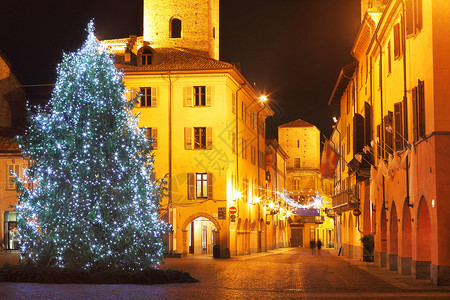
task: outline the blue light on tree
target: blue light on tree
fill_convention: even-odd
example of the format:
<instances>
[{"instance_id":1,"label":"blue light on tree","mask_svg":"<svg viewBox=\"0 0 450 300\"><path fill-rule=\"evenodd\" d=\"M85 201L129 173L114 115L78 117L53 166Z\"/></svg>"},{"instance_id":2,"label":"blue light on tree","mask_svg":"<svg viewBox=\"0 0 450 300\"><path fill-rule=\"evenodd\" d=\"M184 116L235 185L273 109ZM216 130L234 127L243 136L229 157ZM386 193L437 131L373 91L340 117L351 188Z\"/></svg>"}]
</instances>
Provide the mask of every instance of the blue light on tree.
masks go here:
<instances>
[{"instance_id":1,"label":"blue light on tree","mask_svg":"<svg viewBox=\"0 0 450 300\"><path fill-rule=\"evenodd\" d=\"M151 145L137 126L137 117L132 115L132 109L138 99L128 100L124 98L123 75L115 69L112 58L96 39L92 21L88 26L88 37L83 47L76 52L64 55L62 63L58 67L58 78L50 101L46 109L38 109L29 116L29 128L24 136L18 138L22 153L31 162L23 179L18 179L19 200L17 207L19 213L18 224L21 240L21 255L38 266L55 266L68 268L93 270L110 269L138 270L148 267L155 267L161 263L165 249L164 237L171 227L159 218L160 201L165 191L163 180L154 181L150 179L154 161Z\"/></svg>"}]
</instances>

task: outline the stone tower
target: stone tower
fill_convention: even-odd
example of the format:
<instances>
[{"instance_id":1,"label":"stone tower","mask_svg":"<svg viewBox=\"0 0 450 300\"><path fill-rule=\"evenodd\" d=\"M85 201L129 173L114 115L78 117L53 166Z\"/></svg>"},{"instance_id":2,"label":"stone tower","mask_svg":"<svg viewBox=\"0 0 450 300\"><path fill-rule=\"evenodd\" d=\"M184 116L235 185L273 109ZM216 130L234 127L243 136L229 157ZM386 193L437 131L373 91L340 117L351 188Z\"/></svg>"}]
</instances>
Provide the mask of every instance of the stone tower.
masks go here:
<instances>
[{"instance_id":1,"label":"stone tower","mask_svg":"<svg viewBox=\"0 0 450 300\"><path fill-rule=\"evenodd\" d=\"M143 36L145 41L148 41L152 47L171 47L184 48L211 58L219 60L219 0L144 0Z\"/></svg>"}]
</instances>

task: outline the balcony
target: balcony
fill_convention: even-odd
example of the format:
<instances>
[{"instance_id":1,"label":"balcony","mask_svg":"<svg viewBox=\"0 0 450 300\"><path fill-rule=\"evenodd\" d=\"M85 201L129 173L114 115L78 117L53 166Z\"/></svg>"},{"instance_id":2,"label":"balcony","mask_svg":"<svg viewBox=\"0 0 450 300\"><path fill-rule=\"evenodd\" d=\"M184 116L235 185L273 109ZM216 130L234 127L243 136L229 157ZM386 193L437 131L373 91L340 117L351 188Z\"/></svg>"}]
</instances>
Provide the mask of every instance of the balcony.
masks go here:
<instances>
[{"instance_id":1,"label":"balcony","mask_svg":"<svg viewBox=\"0 0 450 300\"><path fill-rule=\"evenodd\" d=\"M335 213L337 214L350 210L357 208L357 199L352 191L345 191L341 193L332 197L332 207Z\"/></svg>"}]
</instances>

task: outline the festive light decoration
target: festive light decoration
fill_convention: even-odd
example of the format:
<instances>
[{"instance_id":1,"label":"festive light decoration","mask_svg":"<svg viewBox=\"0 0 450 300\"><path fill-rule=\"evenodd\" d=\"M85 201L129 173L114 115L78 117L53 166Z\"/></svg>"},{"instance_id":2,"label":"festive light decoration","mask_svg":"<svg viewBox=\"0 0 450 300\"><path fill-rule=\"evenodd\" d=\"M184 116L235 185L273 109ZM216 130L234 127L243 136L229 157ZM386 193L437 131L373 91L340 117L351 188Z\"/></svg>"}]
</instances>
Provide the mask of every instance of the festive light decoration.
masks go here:
<instances>
[{"instance_id":1,"label":"festive light decoration","mask_svg":"<svg viewBox=\"0 0 450 300\"><path fill-rule=\"evenodd\" d=\"M17 138L23 155L32 161L22 180L18 178L19 199L17 208L19 212L18 225L21 242L21 255L34 264L44 266L54 266L78 269L116 269L137 270L149 267L155 267L161 263L165 249L164 236L171 227L159 218L160 200L165 190L163 180L151 181L150 177L154 162L151 145L137 125L137 117L131 114L137 99L128 100L123 97L125 93L122 74L115 69L112 58L96 39L92 21L88 26L88 37L83 47L74 53L64 55L62 63L58 67L58 78L47 111L39 108L29 119L30 125L25 136Z\"/></svg>"},{"instance_id":2,"label":"festive light decoration","mask_svg":"<svg viewBox=\"0 0 450 300\"><path fill-rule=\"evenodd\" d=\"M281 192L277 192L277 193L286 204L296 208L323 208L323 204L322 199L323 201L324 196L320 196L318 190L316 196L312 196L312 197L314 201L311 203L304 205L299 203L291 198L288 193L284 190L281 194Z\"/></svg>"}]
</instances>

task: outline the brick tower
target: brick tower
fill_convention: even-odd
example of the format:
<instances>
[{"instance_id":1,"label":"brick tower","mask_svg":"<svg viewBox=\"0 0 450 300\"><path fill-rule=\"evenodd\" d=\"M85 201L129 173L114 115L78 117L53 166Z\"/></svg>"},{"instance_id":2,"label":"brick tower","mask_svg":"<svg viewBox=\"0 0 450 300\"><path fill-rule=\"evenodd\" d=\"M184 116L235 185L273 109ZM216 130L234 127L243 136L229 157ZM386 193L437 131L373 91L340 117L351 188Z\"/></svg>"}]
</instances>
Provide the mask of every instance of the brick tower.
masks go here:
<instances>
[{"instance_id":1,"label":"brick tower","mask_svg":"<svg viewBox=\"0 0 450 300\"><path fill-rule=\"evenodd\" d=\"M214 59L219 59L219 0L144 0L144 9L143 30L144 40L149 42L151 47L172 47L183 48Z\"/></svg>"}]
</instances>

